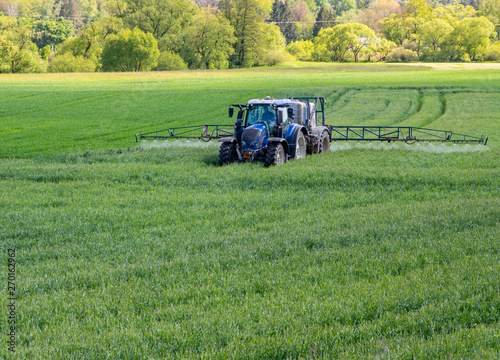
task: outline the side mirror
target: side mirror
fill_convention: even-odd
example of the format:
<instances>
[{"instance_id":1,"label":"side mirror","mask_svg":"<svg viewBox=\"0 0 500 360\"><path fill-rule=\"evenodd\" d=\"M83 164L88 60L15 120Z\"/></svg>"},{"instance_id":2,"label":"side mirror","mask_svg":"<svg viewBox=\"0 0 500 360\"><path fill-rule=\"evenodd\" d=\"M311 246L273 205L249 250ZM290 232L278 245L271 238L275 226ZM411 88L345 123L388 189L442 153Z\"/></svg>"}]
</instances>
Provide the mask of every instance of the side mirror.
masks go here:
<instances>
[{"instance_id":1,"label":"side mirror","mask_svg":"<svg viewBox=\"0 0 500 360\"><path fill-rule=\"evenodd\" d=\"M243 121L243 117L244 111L242 108L241 111L240 109L237 116L237 120L241 122Z\"/></svg>"},{"instance_id":2,"label":"side mirror","mask_svg":"<svg viewBox=\"0 0 500 360\"><path fill-rule=\"evenodd\" d=\"M229 117L232 118L234 113L234 109L233 107L229 107Z\"/></svg>"},{"instance_id":3,"label":"side mirror","mask_svg":"<svg viewBox=\"0 0 500 360\"><path fill-rule=\"evenodd\" d=\"M287 108L288 117L291 119L293 119L293 112L294 114L293 108L289 107L290 108Z\"/></svg>"}]
</instances>

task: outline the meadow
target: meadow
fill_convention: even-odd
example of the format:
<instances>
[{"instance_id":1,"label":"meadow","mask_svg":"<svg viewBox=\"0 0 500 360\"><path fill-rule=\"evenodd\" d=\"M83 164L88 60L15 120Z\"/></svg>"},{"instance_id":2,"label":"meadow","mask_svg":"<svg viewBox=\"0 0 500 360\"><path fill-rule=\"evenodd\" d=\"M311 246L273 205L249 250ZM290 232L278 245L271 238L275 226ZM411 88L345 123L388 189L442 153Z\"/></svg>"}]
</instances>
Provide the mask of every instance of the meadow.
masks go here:
<instances>
[{"instance_id":1,"label":"meadow","mask_svg":"<svg viewBox=\"0 0 500 360\"><path fill-rule=\"evenodd\" d=\"M143 74L76 75L63 79L49 74L0 78L1 107L0 112L0 254L3 284L7 285L7 248L17 248L16 358L63 359L367 359L497 359L500 352L500 70L435 71L424 66L344 66ZM329 125L412 125L489 136L488 146L464 145L332 144L332 152L266 169L259 163L217 167L218 144L187 141L135 143L134 133L190 124L232 123L227 116L227 105L266 95L325 96ZM7 295L0 296L0 323L2 335L7 333ZM0 349L0 358L11 358L4 335Z\"/></svg>"}]
</instances>

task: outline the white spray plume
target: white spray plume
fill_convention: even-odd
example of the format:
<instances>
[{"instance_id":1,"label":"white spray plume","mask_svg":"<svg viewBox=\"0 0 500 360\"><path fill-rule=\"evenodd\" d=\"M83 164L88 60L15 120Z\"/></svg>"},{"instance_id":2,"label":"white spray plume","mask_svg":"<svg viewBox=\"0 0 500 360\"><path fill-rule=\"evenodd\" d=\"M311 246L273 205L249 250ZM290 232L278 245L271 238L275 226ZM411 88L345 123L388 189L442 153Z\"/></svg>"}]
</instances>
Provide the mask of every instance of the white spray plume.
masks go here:
<instances>
[{"instance_id":1,"label":"white spray plume","mask_svg":"<svg viewBox=\"0 0 500 360\"><path fill-rule=\"evenodd\" d=\"M489 150L489 147L482 145L458 144L448 144L440 143L442 144L426 143L416 143L412 144L400 143L367 142L365 143L361 142L351 143L339 141L331 143L331 147L330 151L345 151L355 149L377 150L382 151L397 150L426 152L439 154L446 153L468 153L481 152Z\"/></svg>"},{"instance_id":2,"label":"white spray plume","mask_svg":"<svg viewBox=\"0 0 500 360\"><path fill-rule=\"evenodd\" d=\"M204 148L217 147L220 145L215 141L207 141L207 142L199 140L174 140L176 141L168 140L159 140L147 141L145 140L141 142L141 147L146 149L159 148L182 148L186 147L199 148Z\"/></svg>"},{"instance_id":3,"label":"white spray plume","mask_svg":"<svg viewBox=\"0 0 500 360\"><path fill-rule=\"evenodd\" d=\"M383 151L415 151L440 154L445 153L471 153L488 151L490 147L482 145L460 144L451 144L417 143L411 144L391 142L393 143L377 142L345 142L339 141L331 143L330 151L346 151L356 149L374 150ZM141 147L145 149L162 148L208 148L219 147L219 143L213 140L207 142L199 140L154 140L152 141L141 141Z\"/></svg>"}]
</instances>

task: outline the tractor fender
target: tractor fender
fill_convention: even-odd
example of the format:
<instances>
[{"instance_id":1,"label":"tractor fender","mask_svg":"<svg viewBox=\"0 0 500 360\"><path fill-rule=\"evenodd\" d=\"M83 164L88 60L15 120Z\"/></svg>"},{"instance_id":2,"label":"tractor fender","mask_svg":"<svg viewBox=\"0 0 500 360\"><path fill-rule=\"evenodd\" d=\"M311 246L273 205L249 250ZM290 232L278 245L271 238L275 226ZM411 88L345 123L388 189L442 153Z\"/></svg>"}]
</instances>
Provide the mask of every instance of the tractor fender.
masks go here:
<instances>
[{"instance_id":1,"label":"tractor fender","mask_svg":"<svg viewBox=\"0 0 500 360\"><path fill-rule=\"evenodd\" d=\"M318 126L313 129L312 128L311 134L316 136L318 139L324 131L328 131L327 132L329 136L331 141L331 133L329 128L325 126Z\"/></svg>"},{"instance_id":2,"label":"tractor fender","mask_svg":"<svg viewBox=\"0 0 500 360\"><path fill-rule=\"evenodd\" d=\"M237 141L237 139L233 137L223 137L225 138L221 138L217 141L219 142L228 143L232 143Z\"/></svg>"},{"instance_id":3,"label":"tractor fender","mask_svg":"<svg viewBox=\"0 0 500 360\"><path fill-rule=\"evenodd\" d=\"M270 138L266 141L268 141L268 145L272 143L280 143L282 144L286 154L289 154L290 151L289 146L287 142L284 138Z\"/></svg>"},{"instance_id":4,"label":"tractor fender","mask_svg":"<svg viewBox=\"0 0 500 360\"><path fill-rule=\"evenodd\" d=\"M300 132L302 132L305 137L307 136L307 130L304 126L296 124L293 124L291 129L289 128L288 130L286 135L285 133L286 141L290 149L290 154L291 158L295 158L295 149L296 145L297 137Z\"/></svg>"}]
</instances>

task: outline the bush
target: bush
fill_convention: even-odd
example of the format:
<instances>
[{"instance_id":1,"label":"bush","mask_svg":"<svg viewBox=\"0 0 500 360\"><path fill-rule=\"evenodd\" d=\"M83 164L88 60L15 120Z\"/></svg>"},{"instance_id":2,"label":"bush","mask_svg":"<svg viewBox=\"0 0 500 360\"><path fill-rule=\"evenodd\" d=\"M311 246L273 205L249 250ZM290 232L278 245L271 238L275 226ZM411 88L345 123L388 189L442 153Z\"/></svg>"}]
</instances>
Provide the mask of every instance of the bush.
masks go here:
<instances>
[{"instance_id":1,"label":"bush","mask_svg":"<svg viewBox=\"0 0 500 360\"><path fill-rule=\"evenodd\" d=\"M415 61L419 60L418 54L414 51L409 49L405 49L404 47L398 47L390 52L386 57L386 61L390 62L405 61Z\"/></svg>"},{"instance_id":2,"label":"bush","mask_svg":"<svg viewBox=\"0 0 500 360\"><path fill-rule=\"evenodd\" d=\"M52 60L50 66L50 72L95 72L96 64L92 60L84 58L83 56L75 56L69 52L59 55L55 56Z\"/></svg>"},{"instance_id":3,"label":"bush","mask_svg":"<svg viewBox=\"0 0 500 360\"><path fill-rule=\"evenodd\" d=\"M283 62L292 60L292 56L281 49L275 49L267 52L264 56L263 61L263 65L273 66L275 65Z\"/></svg>"},{"instance_id":4,"label":"bush","mask_svg":"<svg viewBox=\"0 0 500 360\"><path fill-rule=\"evenodd\" d=\"M286 47L286 51L290 54L294 56L299 60L304 61L310 61L312 57L312 54L314 50L314 45L312 41L308 40L302 40L300 41L292 42Z\"/></svg>"},{"instance_id":5,"label":"bush","mask_svg":"<svg viewBox=\"0 0 500 360\"><path fill-rule=\"evenodd\" d=\"M158 65L152 70L160 71L179 70L183 70L187 69L187 66L183 59L178 55L172 52L168 51L164 51L160 53L160 54L157 60Z\"/></svg>"},{"instance_id":6,"label":"bush","mask_svg":"<svg viewBox=\"0 0 500 360\"><path fill-rule=\"evenodd\" d=\"M496 61L500 60L500 42L498 42L496 43L491 45L487 48L484 56L484 60L487 61Z\"/></svg>"}]
</instances>

